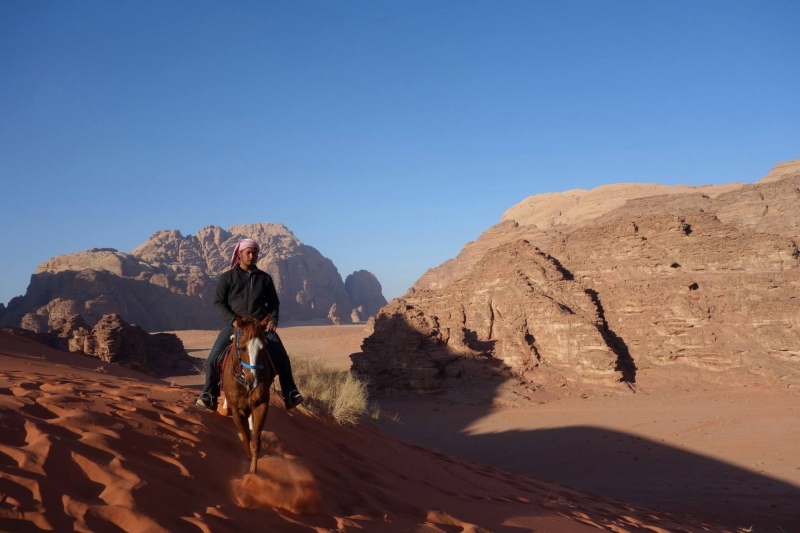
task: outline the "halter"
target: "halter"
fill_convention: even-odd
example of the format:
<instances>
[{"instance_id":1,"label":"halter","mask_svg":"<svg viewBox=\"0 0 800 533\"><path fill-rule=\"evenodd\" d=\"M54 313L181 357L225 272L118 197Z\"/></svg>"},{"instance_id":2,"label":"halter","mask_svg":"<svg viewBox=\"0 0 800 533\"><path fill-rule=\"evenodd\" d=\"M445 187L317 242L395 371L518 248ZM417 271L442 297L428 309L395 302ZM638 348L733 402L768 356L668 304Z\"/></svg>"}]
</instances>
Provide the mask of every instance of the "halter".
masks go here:
<instances>
[{"instance_id":1,"label":"halter","mask_svg":"<svg viewBox=\"0 0 800 533\"><path fill-rule=\"evenodd\" d=\"M258 371L263 369L263 363L256 365L251 365L243 361L241 357L241 350L239 341L240 335L240 328L235 325L235 344L237 357L237 361L240 367L246 368L252 371ZM258 372L253 372L254 380L248 384L245 380L244 372L241 368L238 373L234 371L234 376L237 382L249 391L251 391L257 387L258 383Z\"/></svg>"}]
</instances>

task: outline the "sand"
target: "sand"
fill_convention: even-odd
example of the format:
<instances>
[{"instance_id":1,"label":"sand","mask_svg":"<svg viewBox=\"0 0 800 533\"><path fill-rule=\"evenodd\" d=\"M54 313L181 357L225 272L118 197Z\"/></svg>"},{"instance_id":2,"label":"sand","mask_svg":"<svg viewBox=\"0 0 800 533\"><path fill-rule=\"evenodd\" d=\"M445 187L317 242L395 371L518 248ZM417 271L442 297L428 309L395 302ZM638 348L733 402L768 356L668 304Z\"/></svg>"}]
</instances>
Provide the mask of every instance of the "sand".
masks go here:
<instances>
[{"instance_id":1,"label":"sand","mask_svg":"<svg viewBox=\"0 0 800 533\"><path fill-rule=\"evenodd\" d=\"M383 413L400 417L347 429L300 412L287 412L273 398L257 479L244 476L247 466L231 420L191 408L201 375L161 381L87 357L57 351L3 334L0 347L0 530L171 531L564 531L733 531L752 528L757 533L800 531L800 427L797 423L800 395L766 389L700 385L663 373L642 374L637 390L568 387L529 393L509 382L481 383L465 390L427 397L377 397ZM319 357L344 370L366 334L361 326L281 328L280 333L292 356ZM190 353L203 362L217 332L178 332Z\"/></svg>"},{"instance_id":2,"label":"sand","mask_svg":"<svg viewBox=\"0 0 800 533\"><path fill-rule=\"evenodd\" d=\"M557 482L616 499L732 527L754 528L759 532L800 531L800 397L776 391L720 388L695 391L678 390L620 395L595 391L540 403L522 400L465 405L444 395L434 398L381 398L380 403L384 411L400 413L402 424L381 424L384 431L417 444L431 446L453 456Z\"/></svg>"},{"instance_id":3,"label":"sand","mask_svg":"<svg viewBox=\"0 0 800 533\"><path fill-rule=\"evenodd\" d=\"M758 532L800 531L800 395L759 387L731 387L712 383L716 378L690 368L656 369L642 369L634 392L625 389L569 387L530 393L508 383L475 384L471 391L419 397L380 397L376 400L386 416L399 415L400 423L382 422L380 429L409 442L427 446L467 460L580 488L604 496L735 528L753 528ZM290 352L322 358L341 370L350 366L345 354L357 349L365 334L362 327L281 328L281 335ZM184 340L200 338L203 332L177 332ZM326 339L336 339L336 346L347 346L342 350L326 349Z\"/></svg>"},{"instance_id":4,"label":"sand","mask_svg":"<svg viewBox=\"0 0 800 533\"><path fill-rule=\"evenodd\" d=\"M86 357L59 352L0 333L0 531L342 531L499 532L542 531L580 533L602 529L616 531L726 531L718 527L633 506L516 473L481 466L391 437L368 424L345 428L298 411L286 412L274 397L262 438L266 449L260 461L258 477L244 476L248 466L231 419L191 408L196 390L175 386Z\"/></svg>"}]
</instances>

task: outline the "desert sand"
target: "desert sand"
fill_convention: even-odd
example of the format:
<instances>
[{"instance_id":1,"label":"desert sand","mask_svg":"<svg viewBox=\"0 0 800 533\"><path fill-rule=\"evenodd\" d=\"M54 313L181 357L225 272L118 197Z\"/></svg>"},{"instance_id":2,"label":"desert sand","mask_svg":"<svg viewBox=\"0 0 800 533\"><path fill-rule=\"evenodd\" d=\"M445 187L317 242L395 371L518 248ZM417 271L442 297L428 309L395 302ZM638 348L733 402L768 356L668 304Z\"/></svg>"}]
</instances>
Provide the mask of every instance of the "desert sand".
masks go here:
<instances>
[{"instance_id":1,"label":"desert sand","mask_svg":"<svg viewBox=\"0 0 800 533\"><path fill-rule=\"evenodd\" d=\"M744 388L709 387L689 392L679 385L658 390L641 389L635 394L619 394L600 389L569 392L569 396L527 399L508 390L492 398L474 398L471 402L445 395L432 399L406 398L381 399L383 410L401 413L401 424L381 424L381 428L397 437L472 461L557 482L608 497L697 519L760 532L800 531L800 427L797 422L800 411L800 397L782 392Z\"/></svg>"},{"instance_id":2,"label":"desert sand","mask_svg":"<svg viewBox=\"0 0 800 533\"><path fill-rule=\"evenodd\" d=\"M163 382L89 357L56 351L0 332L0 530L9 531L367 531L473 532L494 531L543 531L578 533L604 529L614 531L730 531L718 526L637 507L517 473L479 465L394 438L368 424L345 428L298 411L286 412L273 397L258 477L244 477L247 465L231 420L213 413L200 412L191 407L197 391Z\"/></svg>"},{"instance_id":3,"label":"desert sand","mask_svg":"<svg viewBox=\"0 0 800 533\"><path fill-rule=\"evenodd\" d=\"M635 388L571 386L544 388L531 393L509 381L478 383L439 395L386 395L375 398L385 415L399 415L400 422L384 421L377 425L383 431L407 441L469 461L570 486L610 498L733 529L753 527L756 533L800 531L800 423L800 395L759 385L733 387L710 383L705 370L643 369ZM347 351L357 349L367 332L356 326L281 327L280 333L291 354L323 359L340 370L348 368ZM178 331L191 354L205 357L216 332Z\"/></svg>"},{"instance_id":4,"label":"desert sand","mask_svg":"<svg viewBox=\"0 0 800 533\"><path fill-rule=\"evenodd\" d=\"M349 355L360 350L360 345L367 333L363 324L356 325L326 326L302 326L280 327L279 334L287 350L291 357L318 358L333 369L344 371L349 369L351 365ZM191 386L202 385L204 381L204 364L210 350L219 332L214 330L184 330L169 332L175 334L181 339L188 354L198 359L195 374L170 377L166 379L175 385Z\"/></svg>"}]
</instances>

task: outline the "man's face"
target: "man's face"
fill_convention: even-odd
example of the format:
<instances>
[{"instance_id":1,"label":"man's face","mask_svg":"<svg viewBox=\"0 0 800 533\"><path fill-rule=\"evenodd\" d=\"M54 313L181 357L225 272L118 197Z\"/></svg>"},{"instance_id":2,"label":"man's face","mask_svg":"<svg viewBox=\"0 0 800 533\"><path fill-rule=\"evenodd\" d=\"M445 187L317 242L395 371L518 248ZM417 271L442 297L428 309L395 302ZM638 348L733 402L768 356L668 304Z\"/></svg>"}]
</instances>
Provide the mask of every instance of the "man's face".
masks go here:
<instances>
[{"instance_id":1,"label":"man's face","mask_svg":"<svg viewBox=\"0 0 800 533\"><path fill-rule=\"evenodd\" d=\"M247 248L239 253L239 257L241 266L246 269L249 269L255 266L257 262L259 251L255 248Z\"/></svg>"}]
</instances>

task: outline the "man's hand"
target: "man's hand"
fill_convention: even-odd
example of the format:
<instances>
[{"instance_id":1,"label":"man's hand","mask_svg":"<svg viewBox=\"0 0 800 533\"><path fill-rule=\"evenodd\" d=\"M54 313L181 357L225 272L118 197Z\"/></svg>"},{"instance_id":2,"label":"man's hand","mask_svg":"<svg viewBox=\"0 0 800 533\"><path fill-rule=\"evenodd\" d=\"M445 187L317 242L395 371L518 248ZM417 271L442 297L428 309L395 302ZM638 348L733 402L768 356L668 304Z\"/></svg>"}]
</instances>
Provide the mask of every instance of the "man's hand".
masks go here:
<instances>
[{"instance_id":1,"label":"man's hand","mask_svg":"<svg viewBox=\"0 0 800 533\"><path fill-rule=\"evenodd\" d=\"M276 323L272 321L269 321L265 329L267 333L271 333L276 331L277 327Z\"/></svg>"}]
</instances>

